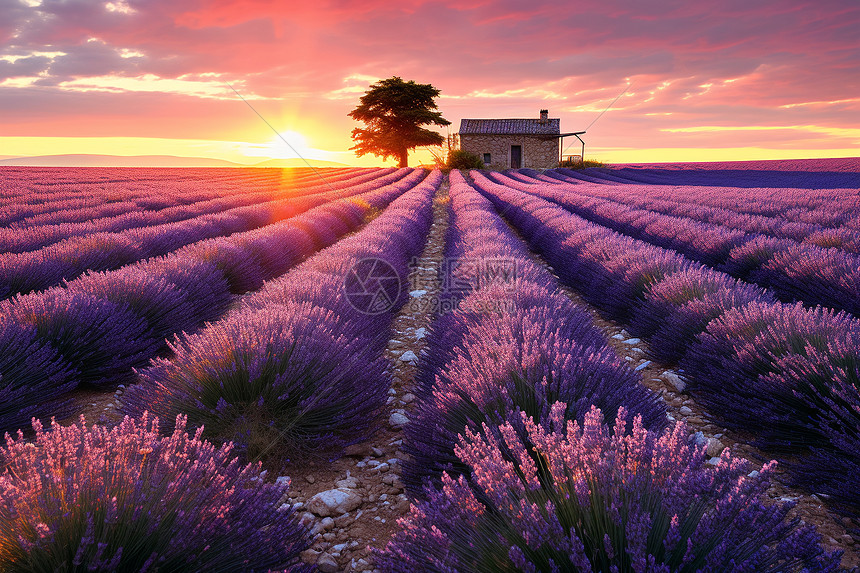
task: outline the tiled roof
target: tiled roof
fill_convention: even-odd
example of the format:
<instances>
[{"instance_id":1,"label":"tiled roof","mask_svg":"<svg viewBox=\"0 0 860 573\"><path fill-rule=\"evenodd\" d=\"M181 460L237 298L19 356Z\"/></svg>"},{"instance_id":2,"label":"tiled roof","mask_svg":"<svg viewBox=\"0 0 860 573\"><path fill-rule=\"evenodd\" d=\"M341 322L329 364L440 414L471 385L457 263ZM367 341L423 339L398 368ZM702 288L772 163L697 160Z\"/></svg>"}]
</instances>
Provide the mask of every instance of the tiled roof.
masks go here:
<instances>
[{"instance_id":1,"label":"tiled roof","mask_svg":"<svg viewBox=\"0 0 860 573\"><path fill-rule=\"evenodd\" d=\"M556 135L560 133L560 118L549 118L545 124L541 124L538 119L461 119L459 134L481 134L494 135L517 134L544 135Z\"/></svg>"}]
</instances>

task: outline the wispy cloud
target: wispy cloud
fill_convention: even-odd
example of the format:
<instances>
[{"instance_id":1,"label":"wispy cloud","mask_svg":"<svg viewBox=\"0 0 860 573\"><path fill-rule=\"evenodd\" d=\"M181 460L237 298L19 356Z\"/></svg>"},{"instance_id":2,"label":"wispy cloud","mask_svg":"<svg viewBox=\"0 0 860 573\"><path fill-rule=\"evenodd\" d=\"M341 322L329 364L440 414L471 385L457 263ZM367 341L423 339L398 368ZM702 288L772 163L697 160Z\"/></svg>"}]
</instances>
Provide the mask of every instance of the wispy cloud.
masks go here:
<instances>
[{"instance_id":1,"label":"wispy cloud","mask_svg":"<svg viewBox=\"0 0 860 573\"><path fill-rule=\"evenodd\" d=\"M353 122L345 116L372 82L394 75L434 84L442 90L442 112L454 122L465 117L530 117L545 106L568 127L587 125L631 81L634 85L589 132L590 147L674 148L734 145L759 149L811 145L843 149L847 142L856 142L860 121L860 47L860 4L853 0L769 0L713 5L672 0L644 3L627 0L581 0L574 8L564 0L405 0L396 4L379 0L322 0L305 3L141 0L0 0L0 124L5 134L135 136L253 138L264 144L270 135L257 128L224 82L229 81L274 121L298 117L327 140L324 149L347 150Z\"/></svg>"}]
</instances>

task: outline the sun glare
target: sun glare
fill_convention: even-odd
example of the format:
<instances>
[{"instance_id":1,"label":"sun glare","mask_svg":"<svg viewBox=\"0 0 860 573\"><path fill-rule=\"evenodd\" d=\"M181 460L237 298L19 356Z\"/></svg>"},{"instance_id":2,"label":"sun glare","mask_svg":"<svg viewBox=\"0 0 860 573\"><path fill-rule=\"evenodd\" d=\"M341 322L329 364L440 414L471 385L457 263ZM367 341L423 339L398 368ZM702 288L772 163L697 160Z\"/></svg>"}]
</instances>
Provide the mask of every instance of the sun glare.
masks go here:
<instances>
[{"instance_id":1,"label":"sun glare","mask_svg":"<svg viewBox=\"0 0 860 573\"><path fill-rule=\"evenodd\" d=\"M281 132L277 136L273 136L268 142L262 143L243 143L240 150L242 154L252 157L264 157L276 159L303 158L307 158L314 155L315 150L309 146L307 139L304 135L296 131L289 130Z\"/></svg>"}]
</instances>

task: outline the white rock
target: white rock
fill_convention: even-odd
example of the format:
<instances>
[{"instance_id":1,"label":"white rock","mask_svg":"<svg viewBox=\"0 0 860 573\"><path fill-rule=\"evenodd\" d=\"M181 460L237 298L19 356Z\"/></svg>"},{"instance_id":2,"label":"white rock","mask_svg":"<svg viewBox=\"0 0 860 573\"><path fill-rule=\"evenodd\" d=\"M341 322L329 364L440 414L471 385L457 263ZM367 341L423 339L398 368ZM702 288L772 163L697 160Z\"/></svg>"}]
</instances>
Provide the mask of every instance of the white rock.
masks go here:
<instances>
[{"instance_id":1,"label":"white rock","mask_svg":"<svg viewBox=\"0 0 860 573\"><path fill-rule=\"evenodd\" d=\"M407 393L401 398L402 402L407 404L410 403L416 399L415 395L411 393Z\"/></svg>"},{"instance_id":2,"label":"white rock","mask_svg":"<svg viewBox=\"0 0 860 573\"><path fill-rule=\"evenodd\" d=\"M401 427L409 423L409 419L404 415L396 412L390 415L389 424L394 427Z\"/></svg>"},{"instance_id":3,"label":"white rock","mask_svg":"<svg viewBox=\"0 0 860 573\"><path fill-rule=\"evenodd\" d=\"M708 441L706 452L708 456L714 457L719 456L724 449L725 449L725 445L722 444L720 440L711 437Z\"/></svg>"},{"instance_id":4,"label":"white rock","mask_svg":"<svg viewBox=\"0 0 860 573\"><path fill-rule=\"evenodd\" d=\"M411 363L415 362L418 358L416 354L413 351L409 350L400 355L400 360L404 362Z\"/></svg>"},{"instance_id":5,"label":"white rock","mask_svg":"<svg viewBox=\"0 0 860 573\"><path fill-rule=\"evenodd\" d=\"M318 558L316 562L317 569L323 573L336 573L340 569L337 563L332 556L327 553L322 553Z\"/></svg>"},{"instance_id":6,"label":"white rock","mask_svg":"<svg viewBox=\"0 0 860 573\"><path fill-rule=\"evenodd\" d=\"M648 367L652 362L649 360L645 360L637 366L634 370L635 371L640 371Z\"/></svg>"},{"instance_id":7,"label":"white rock","mask_svg":"<svg viewBox=\"0 0 860 573\"><path fill-rule=\"evenodd\" d=\"M681 379L679 375L671 370L668 370L664 372L663 376L667 382L668 382L679 392L683 392L687 384Z\"/></svg>"},{"instance_id":8,"label":"white rock","mask_svg":"<svg viewBox=\"0 0 860 573\"><path fill-rule=\"evenodd\" d=\"M424 338L426 334L426 328L422 327L415 330L415 341L420 340Z\"/></svg>"},{"instance_id":9,"label":"white rock","mask_svg":"<svg viewBox=\"0 0 860 573\"><path fill-rule=\"evenodd\" d=\"M276 478L275 483L277 485L289 486L291 481L289 476L280 476Z\"/></svg>"},{"instance_id":10,"label":"white rock","mask_svg":"<svg viewBox=\"0 0 860 573\"><path fill-rule=\"evenodd\" d=\"M679 410L680 414L687 416L692 415L693 413L692 409L686 406L682 406Z\"/></svg>"},{"instance_id":11,"label":"white rock","mask_svg":"<svg viewBox=\"0 0 860 573\"><path fill-rule=\"evenodd\" d=\"M622 343L629 345L635 345L640 343L642 341L638 338L630 338L622 341L624 342Z\"/></svg>"},{"instance_id":12,"label":"white rock","mask_svg":"<svg viewBox=\"0 0 860 573\"><path fill-rule=\"evenodd\" d=\"M721 460L719 457L710 457L712 458L708 459L706 463L715 466L719 464Z\"/></svg>"},{"instance_id":13,"label":"white rock","mask_svg":"<svg viewBox=\"0 0 860 573\"><path fill-rule=\"evenodd\" d=\"M354 489L358 487L358 481L353 477L348 477L348 478L336 481L335 484L337 488Z\"/></svg>"},{"instance_id":14,"label":"white rock","mask_svg":"<svg viewBox=\"0 0 860 573\"><path fill-rule=\"evenodd\" d=\"M300 554L302 561L307 564L315 564L319 556L319 551L311 548L304 551Z\"/></svg>"},{"instance_id":15,"label":"white rock","mask_svg":"<svg viewBox=\"0 0 860 573\"><path fill-rule=\"evenodd\" d=\"M759 472L758 470L754 470L748 473L748 477L755 478L759 476Z\"/></svg>"},{"instance_id":16,"label":"white rock","mask_svg":"<svg viewBox=\"0 0 860 573\"><path fill-rule=\"evenodd\" d=\"M625 338L626 337L621 334L616 334L611 337L611 338L617 340L624 340Z\"/></svg>"},{"instance_id":17,"label":"white rock","mask_svg":"<svg viewBox=\"0 0 860 573\"><path fill-rule=\"evenodd\" d=\"M361 496L351 489L345 488L340 488L321 492L313 496L307 503L308 510L321 517L326 517L332 515L341 515L350 511L360 506L362 501Z\"/></svg>"},{"instance_id":18,"label":"white rock","mask_svg":"<svg viewBox=\"0 0 860 573\"><path fill-rule=\"evenodd\" d=\"M428 291L423 289L419 289L415 290L409 292L410 296L414 298L417 298L427 294Z\"/></svg>"}]
</instances>

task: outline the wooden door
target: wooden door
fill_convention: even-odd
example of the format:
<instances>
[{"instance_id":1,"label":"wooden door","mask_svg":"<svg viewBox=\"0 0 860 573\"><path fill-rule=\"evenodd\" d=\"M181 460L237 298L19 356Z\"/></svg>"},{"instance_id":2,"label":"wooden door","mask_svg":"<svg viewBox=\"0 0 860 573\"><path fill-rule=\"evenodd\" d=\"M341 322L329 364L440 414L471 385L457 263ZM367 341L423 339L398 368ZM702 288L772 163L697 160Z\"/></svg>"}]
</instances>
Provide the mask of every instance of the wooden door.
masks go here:
<instances>
[{"instance_id":1,"label":"wooden door","mask_svg":"<svg viewBox=\"0 0 860 573\"><path fill-rule=\"evenodd\" d=\"M511 145L510 168L515 169L520 169L522 165L522 145Z\"/></svg>"}]
</instances>

